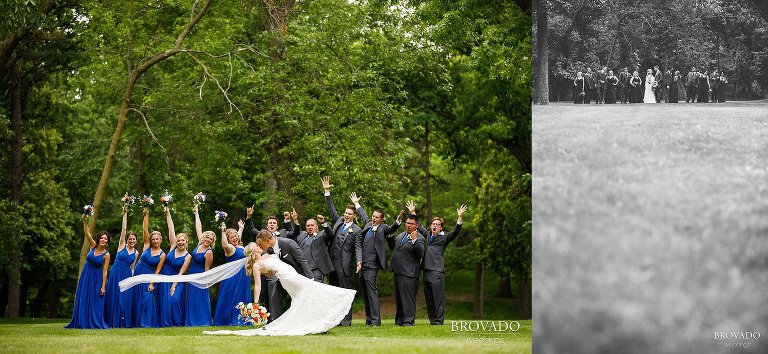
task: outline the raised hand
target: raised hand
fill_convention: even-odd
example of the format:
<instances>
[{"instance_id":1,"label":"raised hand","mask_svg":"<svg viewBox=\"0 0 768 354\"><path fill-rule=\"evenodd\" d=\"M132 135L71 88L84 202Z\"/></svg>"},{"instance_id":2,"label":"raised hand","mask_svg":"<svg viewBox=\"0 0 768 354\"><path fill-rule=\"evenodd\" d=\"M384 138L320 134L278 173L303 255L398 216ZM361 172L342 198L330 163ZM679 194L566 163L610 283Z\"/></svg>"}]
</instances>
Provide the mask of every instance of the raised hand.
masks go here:
<instances>
[{"instance_id":1,"label":"raised hand","mask_svg":"<svg viewBox=\"0 0 768 354\"><path fill-rule=\"evenodd\" d=\"M245 224L245 223L241 218L238 222L239 229L243 229Z\"/></svg>"},{"instance_id":2,"label":"raised hand","mask_svg":"<svg viewBox=\"0 0 768 354\"><path fill-rule=\"evenodd\" d=\"M360 200L362 199L362 196L359 196L359 198L355 192L352 192L349 197L353 204L358 205Z\"/></svg>"},{"instance_id":3,"label":"raised hand","mask_svg":"<svg viewBox=\"0 0 768 354\"><path fill-rule=\"evenodd\" d=\"M463 213L467 211L467 209L468 209L466 205L462 204L457 210L457 213L458 217L462 217Z\"/></svg>"},{"instance_id":4,"label":"raised hand","mask_svg":"<svg viewBox=\"0 0 768 354\"><path fill-rule=\"evenodd\" d=\"M323 189L327 192L329 192L331 187L334 186L330 183L330 179L329 176L324 176L321 180Z\"/></svg>"},{"instance_id":5,"label":"raised hand","mask_svg":"<svg viewBox=\"0 0 768 354\"><path fill-rule=\"evenodd\" d=\"M247 218L251 218L254 212L254 206L252 205L251 207L247 208Z\"/></svg>"},{"instance_id":6,"label":"raised hand","mask_svg":"<svg viewBox=\"0 0 768 354\"><path fill-rule=\"evenodd\" d=\"M291 218L294 222L294 223L298 224L298 214L295 209L296 208L292 208L292 212L290 214Z\"/></svg>"},{"instance_id":7,"label":"raised hand","mask_svg":"<svg viewBox=\"0 0 768 354\"><path fill-rule=\"evenodd\" d=\"M401 219L405 212L405 210L401 210L398 215L396 220L397 220L398 225L401 221Z\"/></svg>"},{"instance_id":8,"label":"raised hand","mask_svg":"<svg viewBox=\"0 0 768 354\"><path fill-rule=\"evenodd\" d=\"M416 207L415 202L411 200L406 203L406 207L407 207L410 214L415 214L416 212Z\"/></svg>"},{"instance_id":9,"label":"raised hand","mask_svg":"<svg viewBox=\"0 0 768 354\"><path fill-rule=\"evenodd\" d=\"M223 222L220 224L220 228L223 233L226 229L226 226L224 222Z\"/></svg>"},{"instance_id":10,"label":"raised hand","mask_svg":"<svg viewBox=\"0 0 768 354\"><path fill-rule=\"evenodd\" d=\"M149 212L148 208L145 207L143 210L143 212L142 212L144 216L147 216L148 214L148 210Z\"/></svg>"},{"instance_id":11,"label":"raised hand","mask_svg":"<svg viewBox=\"0 0 768 354\"><path fill-rule=\"evenodd\" d=\"M193 208L193 210L194 214L198 214L198 207L196 204Z\"/></svg>"},{"instance_id":12,"label":"raised hand","mask_svg":"<svg viewBox=\"0 0 768 354\"><path fill-rule=\"evenodd\" d=\"M316 217L318 223L321 224L325 223L325 217L323 215L319 214Z\"/></svg>"}]
</instances>

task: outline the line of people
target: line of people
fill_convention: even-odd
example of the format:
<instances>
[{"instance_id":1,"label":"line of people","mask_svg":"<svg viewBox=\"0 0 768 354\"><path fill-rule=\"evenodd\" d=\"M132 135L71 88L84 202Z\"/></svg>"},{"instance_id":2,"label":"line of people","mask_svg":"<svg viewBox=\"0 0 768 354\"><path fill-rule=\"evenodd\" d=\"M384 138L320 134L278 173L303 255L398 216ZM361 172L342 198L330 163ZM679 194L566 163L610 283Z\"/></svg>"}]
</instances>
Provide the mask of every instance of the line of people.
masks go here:
<instances>
[{"instance_id":1,"label":"line of people","mask_svg":"<svg viewBox=\"0 0 768 354\"><path fill-rule=\"evenodd\" d=\"M658 65L651 69L647 69L645 79L641 78L637 69L631 75L627 67L622 68L617 76L605 66L600 70L593 72L588 66L584 72L578 71L573 82L575 104L588 104L592 102L599 104L630 103L677 103L681 101L702 103L711 102L725 102L725 86L728 82L723 72L717 69L713 70L711 74L704 67L697 71L695 66L684 76L670 66L663 74Z\"/></svg>"},{"instance_id":2,"label":"line of people","mask_svg":"<svg viewBox=\"0 0 768 354\"><path fill-rule=\"evenodd\" d=\"M353 276L359 277L360 291L365 301L366 325L379 326L381 322L377 282L378 271L394 272L394 283L397 325L408 326L415 324L416 300L419 279L422 272L429 320L434 326L443 324L445 307L444 284L444 254L446 246L457 237L462 225L462 214L468 209L463 205L457 209L457 224L453 231L446 233L443 229L444 220L438 217L432 218L429 230L419 224L414 202L407 202L406 232L397 234L404 211L400 211L396 221L390 225L383 224L383 210L375 209L370 219L360 203L361 198L353 192L342 216L332 203L330 177L324 177L321 181L330 218L319 215L306 221L306 231L299 232L298 215L295 211L283 213L285 228L279 230L277 217L268 216L264 233L252 223L253 207L246 209L246 221L240 220L238 230L226 228L224 222L220 226L222 247L228 263L247 257L242 241L244 231L254 237L259 247L277 255L280 260L291 265L299 274L318 282L328 281L331 285L351 289ZM72 320L66 328L155 327L180 326L219 326L242 325L236 305L240 302L259 302L269 309L271 322L281 316L287 293L273 273L261 274L254 282L262 285L260 293L251 295L251 280L244 268L236 275L221 282L215 310L211 317L210 291L182 283L142 283L121 293L118 283L134 275L149 274L177 275L203 273L211 268L216 234L212 231L203 231L197 207L193 208L198 245L191 253L187 249L189 238L185 233L176 234L170 210L164 206L170 246L167 253L161 249L162 235L159 231L148 232L149 209L143 209L143 244L141 253L137 249L137 234L127 230L127 209L123 209L123 220L120 239L114 263L110 269L110 255L106 248L109 242L109 232L99 231L96 242L91 235L84 216L83 221L85 239L91 246L78 283ZM351 304L348 313L338 325L351 326ZM392 250L392 258L387 262L385 245ZM358 215L362 219L362 228L355 223Z\"/></svg>"}]
</instances>

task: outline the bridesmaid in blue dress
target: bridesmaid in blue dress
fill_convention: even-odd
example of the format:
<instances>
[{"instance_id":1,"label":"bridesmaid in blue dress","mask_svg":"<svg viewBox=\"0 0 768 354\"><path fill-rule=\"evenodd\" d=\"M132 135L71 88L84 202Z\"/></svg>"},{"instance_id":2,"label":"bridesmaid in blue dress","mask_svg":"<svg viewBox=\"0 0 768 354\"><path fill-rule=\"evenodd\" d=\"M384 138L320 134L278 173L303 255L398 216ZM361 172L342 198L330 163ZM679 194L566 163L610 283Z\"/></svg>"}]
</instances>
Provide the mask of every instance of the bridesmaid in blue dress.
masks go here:
<instances>
[{"instance_id":1,"label":"bridesmaid in blue dress","mask_svg":"<svg viewBox=\"0 0 768 354\"><path fill-rule=\"evenodd\" d=\"M185 326L208 326L212 325L210 302L210 295L207 289L201 289L194 286L187 286L187 298L185 310ZM197 205L194 209L195 219L195 226L199 244L192 253L192 260L189 269L189 274L194 274L204 272L210 269L213 259L212 248L215 242L215 234L211 231L207 231L203 232L200 220Z\"/></svg>"},{"instance_id":2,"label":"bridesmaid in blue dress","mask_svg":"<svg viewBox=\"0 0 768 354\"><path fill-rule=\"evenodd\" d=\"M175 229L170 212L166 206L166 214L168 226L169 238L171 246L166 258L165 264L161 273L165 275L183 275L189 267L192 257L187 250L187 235L183 233L175 234ZM161 318L164 326L184 326L184 315L186 296L186 284L177 285L179 283L168 284L162 283L167 285L162 293L163 302L166 306L165 312L161 312Z\"/></svg>"},{"instance_id":3,"label":"bridesmaid in blue dress","mask_svg":"<svg viewBox=\"0 0 768 354\"><path fill-rule=\"evenodd\" d=\"M84 214L82 219L84 228L85 240L91 247L80 275L76 292L72 320L65 328L98 328L105 329L109 328L104 320L104 298L110 255L106 249L109 239L109 233L101 230L97 235L98 243L92 237Z\"/></svg>"},{"instance_id":4,"label":"bridesmaid in blue dress","mask_svg":"<svg viewBox=\"0 0 768 354\"><path fill-rule=\"evenodd\" d=\"M150 236L148 229L148 209L144 207L143 214L143 250L137 266L135 268L134 275L149 274L159 274L162 269L166 256L160 247L162 240L161 232L153 231ZM154 291L154 283L142 284L136 287L136 297L134 298L135 310L135 323L136 327L159 327L159 317L156 297Z\"/></svg>"},{"instance_id":5,"label":"bridesmaid in blue dress","mask_svg":"<svg viewBox=\"0 0 768 354\"><path fill-rule=\"evenodd\" d=\"M105 306L104 315L106 324L110 327L118 327L129 328L135 326L132 314L132 302L134 295L134 287L121 293L118 284L122 280L132 276L134 267L137 259L137 252L135 248L137 241L137 236L133 231L127 232L127 208L123 208L123 215L122 226L117 254L114 263L111 268L108 279L105 297Z\"/></svg>"},{"instance_id":6,"label":"bridesmaid in blue dress","mask_svg":"<svg viewBox=\"0 0 768 354\"><path fill-rule=\"evenodd\" d=\"M218 326L232 326L245 325L247 324L239 319L240 310L234 308L239 302L248 303L251 301L250 284L250 278L246 273L246 269L242 268L236 275L221 282L215 312L213 325ZM245 223L241 219L239 222L239 230L227 229L224 223L221 224L221 240L227 263L245 258L244 248L241 242L241 238Z\"/></svg>"}]
</instances>

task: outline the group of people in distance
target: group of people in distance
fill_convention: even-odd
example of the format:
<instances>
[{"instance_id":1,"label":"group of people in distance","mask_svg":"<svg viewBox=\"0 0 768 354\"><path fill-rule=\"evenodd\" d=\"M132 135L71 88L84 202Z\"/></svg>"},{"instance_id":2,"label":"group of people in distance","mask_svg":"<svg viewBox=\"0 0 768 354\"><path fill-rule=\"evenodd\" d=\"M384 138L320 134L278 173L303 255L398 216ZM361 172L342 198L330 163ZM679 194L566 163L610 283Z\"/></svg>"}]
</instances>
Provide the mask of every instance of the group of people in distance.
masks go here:
<instances>
[{"instance_id":1,"label":"group of people in distance","mask_svg":"<svg viewBox=\"0 0 768 354\"><path fill-rule=\"evenodd\" d=\"M457 208L457 224L452 232L444 232L444 219L437 217L432 219L428 229L420 225L414 202L405 203L409 213L405 222L405 232L397 233L402 223L403 209L392 224L383 224L384 212L379 209L374 210L370 218L360 203L361 197L353 192L342 216L338 214L332 199L330 179L326 176L321 180L329 218L320 215L306 220L305 231L300 231L296 211L283 213L285 228L279 229L277 217L269 216L262 231L252 221L253 207L246 209L246 221L239 220L237 230L220 225L221 241L227 262L211 270L216 233L203 230L197 207L193 208L198 246L188 251L189 235L175 232L170 208L164 207L170 244L168 253L161 249L162 235L159 231L148 231L149 210L143 209L142 252L137 249L137 234L127 230L127 209L123 209L123 223L114 264L110 268L109 233L101 230L94 241L84 216L83 221L85 239L91 246L78 282L72 319L67 328L152 327L181 326L229 326L246 324L239 317L238 303L262 303L270 313L268 328L274 324L272 335L321 333L329 329L323 325L308 326L306 322L325 323L333 319L334 325L349 326L352 318L351 303L356 291L351 290L353 277L358 275L361 294L365 302L366 325L381 326L377 281L378 271L393 271L396 308L395 324L402 326L415 325L416 296L422 271L428 316L431 325L443 324L445 307L444 284L444 254L446 247L460 233L465 204ZM203 278L209 275L221 282L215 310L211 317L209 289L197 286L191 278ZM311 309L331 307L324 302L339 302L328 297L345 298L336 314ZM234 262L243 262L221 279L216 270ZM302 298L300 307L292 302L290 310L284 311L282 302L288 294L294 299ZM243 247L243 233L256 239ZM391 259L387 260L385 246L392 250ZM362 220L362 227L355 223L358 215ZM255 285L251 293L251 278ZM284 313L286 318L276 322Z\"/></svg>"},{"instance_id":2,"label":"group of people in distance","mask_svg":"<svg viewBox=\"0 0 768 354\"><path fill-rule=\"evenodd\" d=\"M598 104L631 103L660 103L664 100L668 103L677 103L683 99L687 102L705 103L710 102L725 102L725 86L728 82L722 70L714 69L710 74L704 67L698 72L695 66L684 76L678 71L670 67L663 73L657 64L653 69L647 69L645 79L641 78L637 69L631 75L627 67L622 68L617 76L605 66L600 70L593 72L588 66L584 72L578 71L573 82L575 104L588 104L593 101Z\"/></svg>"}]
</instances>

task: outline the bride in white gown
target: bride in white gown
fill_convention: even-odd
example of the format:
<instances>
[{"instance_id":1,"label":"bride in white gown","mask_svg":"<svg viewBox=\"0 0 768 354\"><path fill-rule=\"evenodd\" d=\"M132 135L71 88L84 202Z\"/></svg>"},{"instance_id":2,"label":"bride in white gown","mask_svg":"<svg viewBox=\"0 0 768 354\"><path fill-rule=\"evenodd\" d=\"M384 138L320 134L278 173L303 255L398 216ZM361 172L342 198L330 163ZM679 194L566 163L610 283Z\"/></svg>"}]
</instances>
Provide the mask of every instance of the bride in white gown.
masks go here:
<instances>
[{"instance_id":1,"label":"bride in white gown","mask_svg":"<svg viewBox=\"0 0 768 354\"><path fill-rule=\"evenodd\" d=\"M654 77L651 69L648 68L646 78L645 87L644 100L643 98L644 103L656 103L656 99L653 90L655 83L655 77Z\"/></svg>"},{"instance_id":2,"label":"bride in white gown","mask_svg":"<svg viewBox=\"0 0 768 354\"><path fill-rule=\"evenodd\" d=\"M139 283L154 282L188 282L197 287L206 288L237 273L244 265L248 274L253 274L256 284L254 291L254 305L257 301L260 290L260 273L273 272L291 297L291 307L276 320L268 323L263 327L255 329L235 330L203 331L203 334L253 336L287 336L323 333L338 325L348 312L355 295L355 290L341 288L316 282L297 273L295 269L288 264L280 260L274 255L261 255L262 251L255 243L251 243L245 248L246 257L234 262L230 262L198 274L169 276L147 274L128 278L120 282L121 292Z\"/></svg>"}]
</instances>

